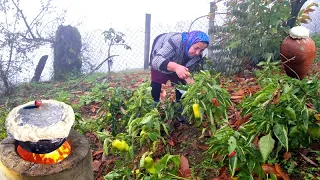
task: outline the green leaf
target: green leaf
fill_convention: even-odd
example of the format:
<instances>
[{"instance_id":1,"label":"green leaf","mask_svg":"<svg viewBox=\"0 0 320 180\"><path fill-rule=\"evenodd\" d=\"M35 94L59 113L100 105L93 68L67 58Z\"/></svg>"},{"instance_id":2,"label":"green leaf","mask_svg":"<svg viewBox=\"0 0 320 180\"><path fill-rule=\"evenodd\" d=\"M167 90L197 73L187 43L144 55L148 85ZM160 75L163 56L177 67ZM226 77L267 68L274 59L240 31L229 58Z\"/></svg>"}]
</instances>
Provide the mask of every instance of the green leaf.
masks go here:
<instances>
[{"instance_id":1,"label":"green leaf","mask_svg":"<svg viewBox=\"0 0 320 180\"><path fill-rule=\"evenodd\" d=\"M235 173L235 171L237 167L237 163L238 157L236 156L234 156L230 158L229 161L229 167L231 172L231 176L233 177Z\"/></svg>"},{"instance_id":2,"label":"green leaf","mask_svg":"<svg viewBox=\"0 0 320 180\"><path fill-rule=\"evenodd\" d=\"M121 177L121 175L114 171L109 172L106 176L105 174L104 178L105 180L112 179L119 177Z\"/></svg>"},{"instance_id":3,"label":"green leaf","mask_svg":"<svg viewBox=\"0 0 320 180\"><path fill-rule=\"evenodd\" d=\"M104 142L103 147L103 151L106 157L107 155L108 157L108 139L105 139Z\"/></svg>"},{"instance_id":4,"label":"green leaf","mask_svg":"<svg viewBox=\"0 0 320 180\"><path fill-rule=\"evenodd\" d=\"M153 141L153 142L156 141L157 141L157 137L159 137L157 135L153 133L149 133L148 135L149 139Z\"/></svg>"},{"instance_id":5,"label":"green leaf","mask_svg":"<svg viewBox=\"0 0 320 180\"><path fill-rule=\"evenodd\" d=\"M248 168L249 172L251 172L252 173L254 169L256 164L254 160L253 159L249 159L249 161L247 163Z\"/></svg>"},{"instance_id":6,"label":"green leaf","mask_svg":"<svg viewBox=\"0 0 320 180\"><path fill-rule=\"evenodd\" d=\"M294 109L290 107L286 107L284 110L284 112L288 118L293 119L291 120L296 120L296 114Z\"/></svg>"},{"instance_id":7,"label":"green leaf","mask_svg":"<svg viewBox=\"0 0 320 180\"><path fill-rule=\"evenodd\" d=\"M180 156L178 155L174 155L166 154L165 156L160 159L160 160L156 162L155 167L157 171L157 172L161 172L162 170L166 170L170 172L168 168L169 167L169 163L174 163L171 165L173 165L172 169L174 173L177 173L178 169L180 165Z\"/></svg>"},{"instance_id":8,"label":"green leaf","mask_svg":"<svg viewBox=\"0 0 320 180\"><path fill-rule=\"evenodd\" d=\"M151 116L144 117L142 121L139 123L144 124L145 124L149 122L150 121L152 121L152 116L150 115Z\"/></svg>"},{"instance_id":9,"label":"green leaf","mask_svg":"<svg viewBox=\"0 0 320 180\"><path fill-rule=\"evenodd\" d=\"M229 147L228 146L228 151L229 153L233 152L236 148L237 147L237 143L235 137L231 136L228 141Z\"/></svg>"},{"instance_id":10,"label":"green leaf","mask_svg":"<svg viewBox=\"0 0 320 180\"><path fill-rule=\"evenodd\" d=\"M284 126L279 124L276 124L273 128L274 133L277 138L283 147L285 147L287 152L288 152L288 133Z\"/></svg>"},{"instance_id":11,"label":"green leaf","mask_svg":"<svg viewBox=\"0 0 320 180\"><path fill-rule=\"evenodd\" d=\"M163 122L162 124L163 128L167 136L168 135L169 137L169 133L167 128L165 124Z\"/></svg>"},{"instance_id":12,"label":"green leaf","mask_svg":"<svg viewBox=\"0 0 320 180\"><path fill-rule=\"evenodd\" d=\"M257 96L256 97L254 101L252 103L253 106L256 106L260 103L262 102L259 102L267 96L267 93L264 92L262 93Z\"/></svg>"},{"instance_id":13,"label":"green leaf","mask_svg":"<svg viewBox=\"0 0 320 180\"><path fill-rule=\"evenodd\" d=\"M144 160L147 155L148 157L149 153L150 152L145 152L140 159L139 166L141 168L143 168L145 163L145 160Z\"/></svg>"},{"instance_id":14,"label":"green leaf","mask_svg":"<svg viewBox=\"0 0 320 180\"><path fill-rule=\"evenodd\" d=\"M275 142L275 140L271 137L271 133L269 133L269 134L260 138L259 143L258 141L260 151L263 158L264 163L274 148Z\"/></svg>"},{"instance_id":15,"label":"green leaf","mask_svg":"<svg viewBox=\"0 0 320 180\"><path fill-rule=\"evenodd\" d=\"M278 179L275 174L271 172L270 174L271 180L277 180Z\"/></svg>"}]
</instances>

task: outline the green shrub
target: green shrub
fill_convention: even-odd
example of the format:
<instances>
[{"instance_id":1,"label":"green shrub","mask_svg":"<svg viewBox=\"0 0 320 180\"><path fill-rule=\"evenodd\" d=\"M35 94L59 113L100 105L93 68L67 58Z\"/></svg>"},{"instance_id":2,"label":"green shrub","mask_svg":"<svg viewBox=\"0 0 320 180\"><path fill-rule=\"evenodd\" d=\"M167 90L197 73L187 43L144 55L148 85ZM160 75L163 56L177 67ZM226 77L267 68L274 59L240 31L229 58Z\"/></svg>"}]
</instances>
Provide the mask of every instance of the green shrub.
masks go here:
<instances>
[{"instance_id":1,"label":"green shrub","mask_svg":"<svg viewBox=\"0 0 320 180\"><path fill-rule=\"evenodd\" d=\"M228 61L224 59L216 62L216 64L226 63L230 63L232 69L235 71L239 68L240 61L247 64L255 64L271 56L273 60L279 59L279 53L281 41L287 36L288 28L285 23L289 17L291 7L289 1L263 1L251 0L245 1L229 0L226 5L227 9L226 22L225 24L211 27L209 32L214 38L212 50L217 50L217 52L221 52L227 54L222 56L229 57ZM212 60L216 61L217 57ZM270 3L273 3L272 7Z\"/></svg>"},{"instance_id":2,"label":"green shrub","mask_svg":"<svg viewBox=\"0 0 320 180\"><path fill-rule=\"evenodd\" d=\"M5 121L7 116L9 112L9 108L8 108L5 106L1 107L0 108L0 140L4 139L7 136L6 133Z\"/></svg>"},{"instance_id":3,"label":"green shrub","mask_svg":"<svg viewBox=\"0 0 320 180\"><path fill-rule=\"evenodd\" d=\"M316 33L318 34L315 34L311 36L314 41L317 48L320 48L320 33Z\"/></svg>"}]
</instances>

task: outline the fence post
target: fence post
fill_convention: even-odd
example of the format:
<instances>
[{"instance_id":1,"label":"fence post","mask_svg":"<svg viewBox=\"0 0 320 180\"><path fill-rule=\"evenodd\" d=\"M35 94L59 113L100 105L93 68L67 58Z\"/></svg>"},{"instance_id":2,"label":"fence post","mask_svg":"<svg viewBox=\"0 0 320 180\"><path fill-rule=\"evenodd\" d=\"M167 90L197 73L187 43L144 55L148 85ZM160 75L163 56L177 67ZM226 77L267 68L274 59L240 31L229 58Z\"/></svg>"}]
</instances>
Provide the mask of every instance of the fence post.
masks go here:
<instances>
[{"instance_id":1,"label":"fence post","mask_svg":"<svg viewBox=\"0 0 320 180\"><path fill-rule=\"evenodd\" d=\"M208 49L208 57L209 59L213 57L213 43L212 45L214 38L214 36L212 30L213 32L214 25L215 13L215 9L216 5L215 2L210 2L210 8L209 25L209 29L208 31L210 39L210 43Z\"/></svg>"},{"instance_id":2,"label":"fence post","mask_svg":"<svg viewBox=\"0 0 320 180\"><path fill-rule=\"evenodd\" d=\"M150 44L150 37L151 21L151 14L146 14L145 19L145 36L144 53L144 68L145 70L149 68L149 60Z\"/></svg>"}]
</instances>

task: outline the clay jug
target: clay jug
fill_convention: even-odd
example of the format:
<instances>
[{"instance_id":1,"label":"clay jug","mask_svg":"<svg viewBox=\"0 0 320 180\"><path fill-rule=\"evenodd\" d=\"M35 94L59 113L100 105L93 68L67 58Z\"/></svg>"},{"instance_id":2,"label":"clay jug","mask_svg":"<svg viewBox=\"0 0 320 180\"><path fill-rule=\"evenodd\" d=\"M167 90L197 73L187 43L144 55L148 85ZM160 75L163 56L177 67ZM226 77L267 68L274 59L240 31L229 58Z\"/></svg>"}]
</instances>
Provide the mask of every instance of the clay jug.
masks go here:
<instances>
[{"instance_id":1,"label":"clay jug","mask_svg":"<svg viewBox=\"0 0 320 180\"><path fill-rule=\"evenodd\" d=\"M301 26L297 26L290 29L290 33L282 42L280 48L280 53L282 63L286 73L288 76L302 80L306 76L307 72L311 65L316 55L316 47L314 42L309 36L309 30Z\"/></svg>"}]
</instances>

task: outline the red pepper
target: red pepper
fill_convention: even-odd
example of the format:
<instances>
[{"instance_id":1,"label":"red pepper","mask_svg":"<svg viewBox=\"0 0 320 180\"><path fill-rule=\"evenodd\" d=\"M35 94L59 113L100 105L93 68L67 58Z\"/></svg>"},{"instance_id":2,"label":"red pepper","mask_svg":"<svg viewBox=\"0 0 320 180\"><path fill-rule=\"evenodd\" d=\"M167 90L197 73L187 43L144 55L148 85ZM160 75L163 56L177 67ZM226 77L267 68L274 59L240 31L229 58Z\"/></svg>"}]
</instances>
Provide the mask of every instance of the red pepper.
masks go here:
<instances>
[{"instance_id":1,"label":"red pepper","mask_svg":"<svg viewBox=\"0 0 320 180\"><path fill-rule=\"evenodd\" d=\"M219 102L216 98L212 98L212 103L216 108L217 106L218 108Z\"/></svg>"},{"instance_id":2,"label":"red pepper","mask_svg":"<svg viewBox=\"0 0 320 180\"><path fill-rule=\"evenodd\" d=\"M236 151L235 150L231 152L228 156L229 158L235 156L236 155Z\"/></svg>"}]
</instances>

